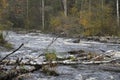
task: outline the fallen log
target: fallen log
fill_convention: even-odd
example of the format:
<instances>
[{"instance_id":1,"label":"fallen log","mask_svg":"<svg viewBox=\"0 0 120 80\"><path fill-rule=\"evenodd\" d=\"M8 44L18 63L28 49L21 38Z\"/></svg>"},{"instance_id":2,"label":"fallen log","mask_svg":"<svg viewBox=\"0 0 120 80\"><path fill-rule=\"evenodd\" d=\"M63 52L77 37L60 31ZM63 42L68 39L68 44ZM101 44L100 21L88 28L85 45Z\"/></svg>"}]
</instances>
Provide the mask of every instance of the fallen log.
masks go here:
<instances>
[{"instance_id":1,"label":"fallen log","mask_svg":"<svg viewBox=\"0 0 120 80\"><path fill-rule=\"evenodd\" d=\"M90 60L84 61L79 61L81 60L77 61L68 60L60 61L54 61L48 62L50 61L42 62L33 62L35 61L25 62L21 61L19 64L19 65L23 65L34 66L38 66L47 65L51 63L52 64L64 64L68 65L79 64L97 64L110 63L116 60L114 59L109 60L97 61L92 60L94 61L88 61ZM6 63L6 65L15 65L16 64L16 60L12 60L10 61L4 60L2 64L1 65Z\"/></svg>"},{"instance_id":2,"label":"fallen log","mask_svg":"<svg viewBox=\"0 0 120 80\"><path fill-rule=\"evenodd\" d=\"M115 60L101 61L77 61L65 60L63 61L56 61L48 62L50 61L46 62L43 62L39 63L35 62L37 63L31 62L25 62L25 63L21 61L18 66L24 65L25 66L31 66L35 68L29 69L13 69L7 72L5 71L2 72L2 74L0 74L0 80L9 80L7 79L11 80L16 77L20 75L32 72L36 71L43 68L43 66L55 64L62 65L70 65L83 64L87 65L94 64L99 64L110 63ZM13 66L16 65L16 60L12 60L10 61L3 60L3 63L0 65L4 64L3 65L6 63L7 67L9 65ZM111 70L111 68L109 68L103 67L104 70L108 70L106 69ZM114 68L114 71L118 71L116 70L120 71L120 67L119 69L120 65L118 68L118 69L115 70ZM49 72L52 74L54 71L53 72L51 71ZM59 75L56 73L55 73L55 74Z\"/></svg>"}]
</instances>

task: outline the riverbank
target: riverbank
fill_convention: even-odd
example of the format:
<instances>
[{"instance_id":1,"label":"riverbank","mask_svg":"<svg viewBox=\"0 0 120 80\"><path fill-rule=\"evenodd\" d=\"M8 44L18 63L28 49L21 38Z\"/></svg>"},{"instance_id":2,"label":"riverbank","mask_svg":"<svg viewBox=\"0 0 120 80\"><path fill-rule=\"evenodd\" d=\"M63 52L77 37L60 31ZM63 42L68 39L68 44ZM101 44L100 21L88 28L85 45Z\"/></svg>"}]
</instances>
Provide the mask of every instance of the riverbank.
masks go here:
<instances>
[{"instance_id":1,"label":"riverbank","mask_svg":"<svg viewBox=\"0 0 120 80\"><path fill-rule=\"evenodd\" d=\"M120 37L114 36L106 36L102 37L94 36L92 37L88 37L85 39L90 40L101 42L104 43L109 43L120 44Z\"/></svg>"},{"instance_id":2,"label":"riverbank","mask_svg":"<svg viewBox=\"0 0 120 80\"><path fill-rule=\"evenodd\" d=\"M90 41L94 41L102 43L107 43L120 44L120 37L114 36L100 36L102 37L96 36L92 36L90 37L81 37L83 38L79 37L81 38L77 38L72 42L77 43L81 42L79 41L81 40Z\"/></svg>"},{"instance_id":3,"label":"riverbank","mask_svg":"<svg viewBox=\"0 0 120 80\"><path fill-rule=\"evenodd\" d=\"M81 40L91 41L95 41L103 43L109 43L120 44L120 37L116 36L86 36L88 37L84 36L80 36L80 34L78 34L68 35L68 34L64 32L58 33L51 32L38 30L34 29L27 30L23 29L20 28L20 29L17 28L13 30L10 30L19 34L23 34L32 33L36 33L40 34L38 33L47 34L45 35L49 34L51 36L56 37L57 36L59 38L71 38L76 40L73 42L77 43Z\"/></svg>"}]
</instances>

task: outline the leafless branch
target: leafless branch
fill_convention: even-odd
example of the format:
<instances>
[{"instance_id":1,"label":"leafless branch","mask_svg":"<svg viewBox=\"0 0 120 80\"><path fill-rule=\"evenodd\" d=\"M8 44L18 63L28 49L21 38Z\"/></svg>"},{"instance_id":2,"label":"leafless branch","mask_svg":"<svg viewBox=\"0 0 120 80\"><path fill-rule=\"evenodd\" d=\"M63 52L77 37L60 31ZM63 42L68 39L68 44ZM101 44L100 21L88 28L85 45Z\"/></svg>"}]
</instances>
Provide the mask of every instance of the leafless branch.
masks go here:
<instances>
[{"instance_id":1,"label":"leafless branch","mask_svg":"<svg viewBox=\"0 0 120 80\"><path fill-rule=\"evenodd\" d=\"M22 43L19 47L7 55L0 60L0 62L1 62L9 56L13 54L21 48L24 44Z\"/></svg>"},{"instance_id":2,"label":"leafless branch","mask_svg":"<svg viewBox=\"0 0 120 80\"><path fill-rule=\"evenodd\" d=\"M60 37L58 35L57 37L53 37L52 41L51 41L43 52L44 53L48 50L51 45ZM38 57L39 57L44 54L40 54Z\"/></svg>"}]
</instances>

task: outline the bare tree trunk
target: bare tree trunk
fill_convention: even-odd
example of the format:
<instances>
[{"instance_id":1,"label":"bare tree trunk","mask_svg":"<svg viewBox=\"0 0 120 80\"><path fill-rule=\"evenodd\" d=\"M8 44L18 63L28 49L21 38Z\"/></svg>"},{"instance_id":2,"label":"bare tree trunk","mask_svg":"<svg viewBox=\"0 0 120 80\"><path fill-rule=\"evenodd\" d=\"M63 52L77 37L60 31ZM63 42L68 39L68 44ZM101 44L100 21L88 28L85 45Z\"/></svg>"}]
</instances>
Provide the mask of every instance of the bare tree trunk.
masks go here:
<instances>
[{"instance_id":1,"label":"bare tree trunk","mask_svg":"<svg viewBox=\"0 0 120 80\"><path fill-rule=\"evenodd\" d=\"M83 0L81 0L80 12L82 12L83 8ZM80 19L82 19L82 16L84 15L80 15Z\"/></svg>"},{"instance_id":2,"label":"bare tree trunk","mask_svg":"<svg viewBox=\"0 0 120 80\"><path fill-rule=\"evenodd\" d=\"M42 0L42 27L44 31L45 25L45 9L44 11L45 7L45 3L44 0Z\"/></svg>"},{"instance_id":3,"label":"bare tree trunk","mask_svg":"<svg viewBox=\"0 0 120 80\"><path fill-rule=\"evenodd\" d=\"M103 10L104 4L104 0L102 0L102 6L101 4L102 8Z\"/></svg>"},{"instance_id":4,"label":"bare tree trunk","mask_svg":"<svg viewBox=\"0 0 120 80\"><path fill-rule=\"evenodd\" d=\"M119 13L119 0L117 0L116 4L117 12L117 26L119 29L119 16L120 18Z\"/></svg>"},{"instance_id":5,"label":"bare tree trunk","mask_svg":"<svg viewBox=\"0 0 120 80\"><path fill-rule=\"evenodd\" d=\"M101 0L100 6L101 4L101 9L102 15L101 13L102 17L102 21L103 19L103 13L104 15L103 11L104 5L104 0Z\"/></svg>"},{"instance_id":6,"label":"bare tree trunk","mask_svg":"<svg viewBox=\"0 0 120 80\"><path fill-rule=\"evenodd\" d=\"M91 0L89 0L89 21L91 21Z\"/></svg>"},{"instance_id":7,"label":"bare tree trunk","mask_svg":"<svg viewBox=\"0 0 120 80\"><path fill-rule=\"evenodd\" d=\"M101 9L102 15L101 13L102 18L101 20L101 24L103 27L104 15L103 11L104 7L104 0L101 0Z\"/></svg>"},{"instance_id":8,"label":"bare tree trunk","mask_svg":"<svg viewBox=\"0 0 120 80\"><path fill-rule=\"evenodd\" d=\"M64 15L67 16L67 0L63 0L63 4L64 10Z\"/></svg>"},{"instance_id":9,"label":"bare tree trunk","mask_svg":"<svg viewBox=\"0 0 120 80\"><path fill-rule=\"evenodd\" d=\"M27 22L26 29L28 29L29 25L29 1L27 0Z\"/></svg>"}]
</instances>

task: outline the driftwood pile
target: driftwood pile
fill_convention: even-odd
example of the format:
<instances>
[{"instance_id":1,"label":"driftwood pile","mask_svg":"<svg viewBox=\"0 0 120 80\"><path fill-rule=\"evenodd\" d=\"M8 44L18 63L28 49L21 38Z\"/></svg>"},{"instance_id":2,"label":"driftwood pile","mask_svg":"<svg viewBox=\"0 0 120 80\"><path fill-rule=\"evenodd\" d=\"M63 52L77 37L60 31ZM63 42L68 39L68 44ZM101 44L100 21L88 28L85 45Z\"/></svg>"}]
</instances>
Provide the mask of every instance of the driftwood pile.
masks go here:
<instances>
[{"instance_id":1,"label":"driftwood pile","mask_svg":"<svg viewBox=\"0 0 120 80\"><path fill-rule=\"evenodd\" d=\"M60 74L57 74L54 70L54 66L55 68L58 64L61 65L68 65L85 64L107 64L103 66L102 65L101 69L106 70L120 71L120 67L119 67L120 65L118 65L120 60L118 58L116 59L117 58L112 58L111 54L110 56L106 55L108 56L102 54L90 53L86 53L82 50L78 51L73 51L67 52L71 55L67 57L62 59L62 58L57 57L57 59L53 61L36 62L33 61L37 59L36 58L34 59L30 59L30 60L26 62L21 58L16 59L18 60L7 60L7 56L8 57L13 54L21 48L24 44L21 44L18 48L0 60L0 80L13 80L15 78L20 78L19 76L24 74L33 72L37 70L40 70L45 73L49 73L49 75L59 76L58 75ZM110 65L108 69L108 67L104 67L108 64L112 65L112 64L116 64L115 66L113 65L111 68ZM39 56L38 59L40 56L39 54ZM31 68L28 68L29 67ZM118 68L115 68L116 67Z\"/></svg>"}]
</instances>

